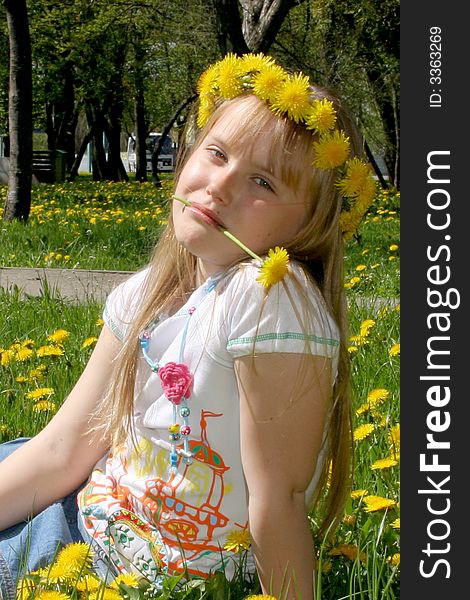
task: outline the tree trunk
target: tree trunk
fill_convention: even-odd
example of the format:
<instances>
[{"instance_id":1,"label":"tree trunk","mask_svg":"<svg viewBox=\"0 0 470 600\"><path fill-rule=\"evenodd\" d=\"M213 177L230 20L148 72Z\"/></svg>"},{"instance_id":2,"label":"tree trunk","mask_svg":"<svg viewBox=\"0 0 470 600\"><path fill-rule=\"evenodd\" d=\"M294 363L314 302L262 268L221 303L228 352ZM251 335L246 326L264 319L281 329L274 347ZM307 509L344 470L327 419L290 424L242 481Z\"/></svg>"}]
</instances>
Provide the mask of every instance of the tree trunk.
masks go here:
<instances>
[{"instance_id":1,"label":"tree trunk","mask_svg":"<svg viewBox=\"0 0 470 600\"><path fill-rule=\"evenodd\" d=\"M145 53L142 47L139 39L135 35L134 52L134 74L135 96L135 121L136 125L135 136L136 166L135 179L140 182L147 182L147 167L146 148L147 126L145 116L144 76Z\"/></svg>"},{"instance_id":2,"label":"tree trunk","mask_svg":"<svg viewBox=\"0 0 470 600\"><path fill-rule=\"evenodd\" d=\"M243 38L250 52L267 52L273 43L280 28L290 9L296 5L300 4L305 0L239 0L243 12L242 32Z\"/></svg>"},{"instance_id":3,"label":"tree trunk","mask_svg":"<svg viewBox=\"0 0 470 600\"><path fill-rule=\"evenodd\" d=\"M216 18L217 36L219 48L222 55L232 52L238 54L249 52L267 52L273 43L282 24L290 9L294 6L300 4L306 0L212 0Z\"/></svg>"},{"instance_id":4,"label":"tree trunk","mask_svg":"<svg viewBox=\"0 0 470 600\"><path fill-rule=\"evenodd\" d=\"M93 132L91 129L85 136L82 141L78 152L72 165L68 176L66 181L72 182L74 181L78 173L79 168L83 157L87 148L88 144L92 141L93 137Z\"/></svg>"},{"instance_id":5,"label":"tree trunk","mask_svg":"<svg viewBox=\"0 0 470 600\"><path fill-rule=\"evenodd\" d=\"M99 109L95 110L89 105L86 109L86 115L89 128L93 135L92 140L92 177L93 181L100 181L107 178L107 168L106 155L103 143L104 127L104 118L103 114Z\"/></svg>"},{"instance_id":6,"label":"tree trunk","mask_svg":"<svg viewBox=\"0 0 470 600\"><path fill-rule=\"evenodd\" d=\"M9 93L9 129L10 147L8 192L3 215L3 220L8 221L15 219L27 221L29 215L31 202L32 164L32 81L31 48L26 0L3 0L6 11L9 36L10 60Z\"/></svg>"},{"instance_id":7,"label":"tree trunk","mask_svg":"<svg viewBox=\"0 0 470 600\"><path fill-rule=\"evenodd\" d=\"M230 52L237 54L249 52L250 50L243 36L241 18L239 6L237 0L212 0L215 13L218 45L222 56Z\"/></svg>"}]
</instances>

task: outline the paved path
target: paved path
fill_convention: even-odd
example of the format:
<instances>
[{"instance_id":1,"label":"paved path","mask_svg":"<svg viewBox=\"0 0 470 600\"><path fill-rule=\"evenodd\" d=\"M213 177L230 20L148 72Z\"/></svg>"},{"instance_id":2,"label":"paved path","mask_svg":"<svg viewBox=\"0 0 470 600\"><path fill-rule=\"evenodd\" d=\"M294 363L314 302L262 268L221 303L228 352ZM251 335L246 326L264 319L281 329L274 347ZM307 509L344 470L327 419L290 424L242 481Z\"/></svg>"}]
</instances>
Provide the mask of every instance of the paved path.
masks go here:
<instances>
[{"instance_id":1,"label":"paved path","mask_svg":"<svg viewBox=\"0 0 470 600\"><path fill-rule=\"evenodd\" d=\"M0 268L0 288L9 291L18 289L23 296L35 296L42 295L47 289L52 296L59 296L70 301L83 303L89 301L103 302L111 290L119 283L130 276L133 272L127 271L85 270L75 269L45 268Z\"/></svg>"},{"instance_id":2,"label":"paved path","mask_svg":"<svg viewBox=\"0 0 470 600\"><path fill-rule=\"evenodd\" d=\"M131 275L133 271L117 271L46 268L0 268L0 288L10 291L18 289L23 296L35 296L42 295L47 289L53 297L59 296L72 302L83 303L89 301L96 301L102 303L113 288ZM395 307L399 302L399 298L377 298L373 299L354 296L349 300L360 306L366 306L375 310L385 306Z\"/></svg>"}]
</instances>

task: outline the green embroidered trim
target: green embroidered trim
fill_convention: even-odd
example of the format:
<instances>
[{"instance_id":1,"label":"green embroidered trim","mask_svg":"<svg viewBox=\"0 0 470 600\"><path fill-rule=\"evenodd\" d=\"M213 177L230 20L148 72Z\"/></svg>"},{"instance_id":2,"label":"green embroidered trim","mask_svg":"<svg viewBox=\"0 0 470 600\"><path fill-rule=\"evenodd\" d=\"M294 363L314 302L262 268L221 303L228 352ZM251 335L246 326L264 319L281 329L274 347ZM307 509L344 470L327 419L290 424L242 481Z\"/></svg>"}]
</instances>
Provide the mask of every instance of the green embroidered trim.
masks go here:
<instances>
[{"instance_id":1,"label":"green embroidered trim","mask_svg":"<svg viewBox=\"0 0 470 600\"><path fill-rule=\"evenodd\" d=\"M124 333L120 327L113 321L106 306L105 307L103 313L103 319L113 332L120 341L124 341Z\"/></svg>"},{"instance_id":2,"label":"green embroidered trim","mask_svg":"<svg viewBox=\"0 0 470 600\"><path fill-rule=\"evenodd\" d=\"M227 348L237 345L252 344L255 342L260 342L274 340L284 340L289 339L316 342L330 346L339 347L339 341L331 338L325 338L312 334L306 335L294 332L285 332L283 333L269 333L256 336L252 336L237 338L228 341Z\"/></svg>"}]
</instances>

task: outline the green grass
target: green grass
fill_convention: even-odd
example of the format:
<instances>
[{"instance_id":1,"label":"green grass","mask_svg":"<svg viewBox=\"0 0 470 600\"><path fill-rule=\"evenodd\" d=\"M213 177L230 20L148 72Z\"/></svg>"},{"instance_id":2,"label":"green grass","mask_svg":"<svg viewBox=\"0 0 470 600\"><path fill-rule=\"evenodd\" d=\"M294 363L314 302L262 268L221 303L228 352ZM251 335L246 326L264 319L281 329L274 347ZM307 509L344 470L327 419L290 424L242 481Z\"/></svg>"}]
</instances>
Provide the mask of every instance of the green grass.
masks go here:
<instances>
[{"instance_id":1,"label":"green grass","mask_svg":"<svg viewBox=\"0 0 470 600\"><path fill-rule=\"evenodd\" d=\"M345 258L345 280L350 308L351 353L354 395L354 425L357 430L355 445L354 493L348 503L343 521L332 538L317 547L319 560L317 600L359 599L364 600L397 600L399 596L399 508L399 267L399 195L390 191L381 194L361 226L358 238L348 242ZM3 266L46 266L133 270L145 263L160 227L165 221L170 188L166 185L158 191L149 184L95 184L87 181L74 184L42 186L34 191L31 220L26 224L2 224L0 251ZM18 292L9 294L0 291L0 440L33 435L45 425L72 387L84 367L100 329L101 306L91 301L78 307L46 291L41 297L23 299ZM162 591L147 590L147 598L242 600L250 590L240 581L228 582L219 577L211 580L195 580L188 586L175 588L177 580L168 578ZM391 505L387 508L367 504L373 495ZM144 591L127 589L128 598L144 598ZM376 461L393 457L396 461L376 469ZM56 355L41 356L49 346L57 347ZM28 397L35 390L39 397ZM256 581L251 589L257 593Z\"/></svg>"}]
</instances>

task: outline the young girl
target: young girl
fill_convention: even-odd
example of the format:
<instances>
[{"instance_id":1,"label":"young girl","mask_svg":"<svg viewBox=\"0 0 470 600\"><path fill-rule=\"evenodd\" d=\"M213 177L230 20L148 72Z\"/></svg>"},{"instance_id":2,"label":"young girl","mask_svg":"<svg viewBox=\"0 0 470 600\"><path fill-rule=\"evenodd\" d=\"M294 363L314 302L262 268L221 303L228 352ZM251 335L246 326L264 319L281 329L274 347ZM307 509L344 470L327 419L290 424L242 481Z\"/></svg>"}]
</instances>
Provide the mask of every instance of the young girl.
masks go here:
<instances>
[{"instance_id":1,"label":"young girl","mask_svg":"<svg viewBox=\"0 0 470 600\"><path fill-rule=\"evenodd\" d=\"M149 265L111 292L104 311L105 325L86 369L57 414L40 434L25 443L2 446L2 453L11 455L0 463L0 537L4 583L18 574L17 552L29 535L29 570L50 560L58 545L82 539L92 544L96 570L108 580L120 572L131 572L154 583L165 573L204 576L221 571L229 578L243 570L246 577L257 571L263 591L284 599L313 599L315 563L309 508L318 532L323 533L341 516L350 470L350 418L346 315L342 269L344 237L352 234L374 195L369 168L355 155L360 151L352 125L340 102L300 73L291 75L265 55L228 56L209 68L200 79L197 121L188 129L169 222Z\"/></svg>"}]
</instances>

